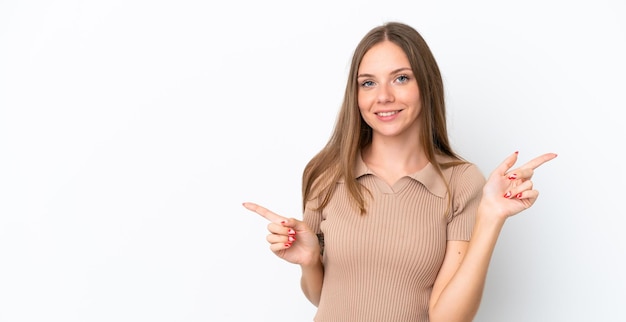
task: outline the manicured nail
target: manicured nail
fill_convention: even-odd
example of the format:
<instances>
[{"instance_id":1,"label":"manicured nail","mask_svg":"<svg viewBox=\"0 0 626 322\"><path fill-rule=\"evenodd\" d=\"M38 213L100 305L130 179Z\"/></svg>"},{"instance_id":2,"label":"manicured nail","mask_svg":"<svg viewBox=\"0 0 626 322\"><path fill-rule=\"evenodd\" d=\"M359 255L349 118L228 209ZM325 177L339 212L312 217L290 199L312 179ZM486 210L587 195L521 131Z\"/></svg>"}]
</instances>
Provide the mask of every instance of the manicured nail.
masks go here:
<instances>
[{"instance_id":1,"label":"manicured nail","mask_svg":"<svg viewBox=\"0 0 626 322\"><path fill-rule=\"evenodd\" d=\"M506 198L510 198L512 194L509 190L504 196Z\"/></svg>"},{"instance_id":2,"label":"manicured nail","mask_svg":"<svg viewBox=\"0 0 626 322\"><path fill-rule=\"evenodd\" d=\"M296 234L295 229L294 231L291 227L288 232L288 235L294 235Z\"/></svg>"},{"instance_id":3,"label":"manicured nail","mask_svg":"<svg viewBox=\"0 0 626 322\"><path fill-rule=\"evenodd\" d=\"M515 197L518 199L520 199L522 197L522 193L518 193Z\"/></svg>"},{"instance_id":4,"label":"manicured nail","mask_svg":"<svg viewBox=\"0 0 626 322\"><path fill-rule=\"evenodd\" d=\"M284 225L285 223L286 225L286 221L284 220L280 222L280 223Z\"/></svg>"},{"instance_id":5,"label":"manicured nail","mask_svg":"<svg viewBox=\"0 0 626 322\"><path fill-rule=\"evenodd\" d=\"M517 174L513 173L515 174L511 174L508 178L508 179L513 180L517 178Z\"/></svg>"},{"instance_id":6,"label":"manicured nail","mask_svg":"<svg viewBox=\"0 0 626 322\"><path fill-rule=\"evenodd\" d=\"M283 245L287 248L290 248L291 247L291 243L286 243Z\"/></svg>"},{"instance_id":7,"label":"manicured nail","mask_svg":"<svg viewBox=\"0 0 626 322\"><path fill-rule=\"evenodd\" d=\"M518 154L519 152L520 151L515 151L515 154Z\"/></svg>"},{"instance_id":8,"label":"manicured nail","mask_svg":"<svg viewBox=\"0 0 626 322\"><path fill-rule=\"evenodd\" d=\"M288 241L292 243L293 242L296 240L294 236L288 236Z\"/></svg>"}]
</instances>

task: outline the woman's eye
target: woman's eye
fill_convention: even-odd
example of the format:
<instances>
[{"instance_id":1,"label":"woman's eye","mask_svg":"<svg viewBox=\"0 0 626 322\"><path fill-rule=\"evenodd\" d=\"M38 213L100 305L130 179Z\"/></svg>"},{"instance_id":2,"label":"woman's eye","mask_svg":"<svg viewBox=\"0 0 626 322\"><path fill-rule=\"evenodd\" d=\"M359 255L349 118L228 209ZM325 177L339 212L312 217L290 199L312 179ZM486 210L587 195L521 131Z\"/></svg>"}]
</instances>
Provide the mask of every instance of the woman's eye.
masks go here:
<instances>
[{"instance_id":1,"label":"woman's eye","mask_svg":"<svg viewBox=\"0 0 626 322\"><path fill-rule=\"evenodd\" d=\"M408 82L409 78L407 75L401 75L397 77L397 80L402 83L404 83Z\"/></svg>"},{"instance_id":2,"label":"woman's eye","mask_svg":"<svg viewBox=\"0 0 626 322\"><path fill-rule=\"evenodd\" d=\"M361 83L361 86L364 87L370 87L374 85L374 82L370 81L365 81Z\"/></svg>"}]
</instances>

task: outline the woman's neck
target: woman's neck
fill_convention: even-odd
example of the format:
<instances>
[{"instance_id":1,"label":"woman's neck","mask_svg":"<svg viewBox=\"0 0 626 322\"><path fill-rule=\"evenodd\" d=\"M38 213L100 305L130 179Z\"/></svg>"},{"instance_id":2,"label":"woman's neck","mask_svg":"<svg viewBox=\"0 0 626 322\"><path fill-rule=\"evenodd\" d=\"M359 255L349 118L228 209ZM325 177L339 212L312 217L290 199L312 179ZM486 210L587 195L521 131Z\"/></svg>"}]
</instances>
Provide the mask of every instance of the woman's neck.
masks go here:
<instances>
[{"instance_id":1,"label":"woman's neck","mask_svg":"<svg viewBox=\"0 0 626 322\"><path fill-rule=\"evenodd\" d=\"M374 138L371 144L366 147L362 150L362 158L368 168L391 185L404 176L410 175L417 172L426 166L429 162L423 148L417 139L413 142L405 140L404 141L385 139L378 139Z\"/></svg>"}]
</instances>

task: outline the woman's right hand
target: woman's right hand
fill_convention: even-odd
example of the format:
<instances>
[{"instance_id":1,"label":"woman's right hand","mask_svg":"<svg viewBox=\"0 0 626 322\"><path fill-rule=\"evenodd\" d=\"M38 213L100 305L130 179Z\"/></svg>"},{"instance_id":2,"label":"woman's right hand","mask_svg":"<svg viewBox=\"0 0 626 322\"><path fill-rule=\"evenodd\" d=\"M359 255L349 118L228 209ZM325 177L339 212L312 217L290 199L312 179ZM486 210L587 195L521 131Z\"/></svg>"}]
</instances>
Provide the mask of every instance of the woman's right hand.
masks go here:
<instances>
[{"instance_id":1,"label":"woman's right hand","mask_svg":"<svg viewBox=\"0 0 626 322\"><path fill-rule=\"evenodd\" d=\"M249 202L243 202L245 208L258 214L270 221L267 228L270 233L266 238L270 245L270 249L279 257L291 263L307 266L315 264L320 260L320 246L319 241L315 233L302 221L292 218L287 218L279 215L257 204Z\"/></svg>"}]
</instances>

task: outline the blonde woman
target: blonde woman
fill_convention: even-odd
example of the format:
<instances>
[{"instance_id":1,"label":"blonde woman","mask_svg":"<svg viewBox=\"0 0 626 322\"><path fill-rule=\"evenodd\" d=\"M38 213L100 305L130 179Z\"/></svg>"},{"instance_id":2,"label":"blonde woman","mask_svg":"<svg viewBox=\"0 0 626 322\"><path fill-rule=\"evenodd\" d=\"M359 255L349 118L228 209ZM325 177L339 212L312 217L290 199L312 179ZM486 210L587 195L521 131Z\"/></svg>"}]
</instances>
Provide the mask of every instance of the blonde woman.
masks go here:
<instances>
[{"instance_id":1,"label":"blonde woman","mask_svg":"<svg viewBox=\"0 0 626 322\"><path fill-rule=\"evenodd\" d=\"M448 141L443 84L438 66L426 42L414 28L402 23L390 22L370 30L357 46L352 61L343 102L334 131L327 144L306 166L303 175L303 220L281 216L257 204L246 202L244 206L269 220L267 240L273 252L288 262L301 265L301 287L306 296L317 308L315 322L341 321L376 322L388 321L435 322L472 321L478 310L492 253L506 219L532 206L538 196L531 180L535 168L557 156L552 153L544 154L519 167L512 169L517 160L517 152L512 154L486 179L475 165L456 154Z\"/></svg>"}]
</instances>

